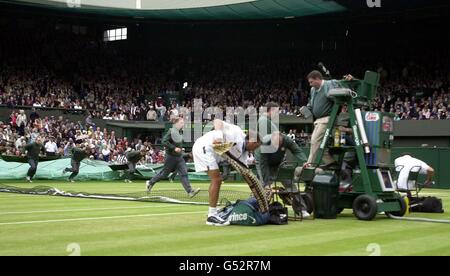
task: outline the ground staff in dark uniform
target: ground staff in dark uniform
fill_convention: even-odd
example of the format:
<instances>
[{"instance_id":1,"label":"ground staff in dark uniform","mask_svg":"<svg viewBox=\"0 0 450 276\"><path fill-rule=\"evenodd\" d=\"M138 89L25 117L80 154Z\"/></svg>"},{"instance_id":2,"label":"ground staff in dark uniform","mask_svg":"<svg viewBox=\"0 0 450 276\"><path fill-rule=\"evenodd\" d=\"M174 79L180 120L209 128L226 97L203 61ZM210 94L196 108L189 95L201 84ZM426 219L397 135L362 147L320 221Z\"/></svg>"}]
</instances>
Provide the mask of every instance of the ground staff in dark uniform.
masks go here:
<instances>
[{"instance_id":1,"label":"ground staff in dark uniform","mask_svg":"<svg viewBox=\"0 0 450 276\"><path fill-rule=\"evenodd\" d=\"M189 181L188 176L188 171L186 163L183 157L186 155L182 150L183 138L181 132L184 125L184 118L178 118L173 121L173 126L166 134L162 139L162 143L166 150L165 162L164 167L159 173L150 180L146 182L146 189L150 192L154 185L159 181L167 178L169 174L176 171L180 177L183 187L190 197L194 197L201 189L193 189Z\"/></svg>"},{"instance_id":2,"label":"ground staff in dark uniform","mask_svg":"<svg viewBox=\"0 0 450 276\"><path fill-rule=\"evenodd\" d=\"M79 173L81 162L84 159L88 156L87 148L84 146L80 146L82 147L74 147L71 149L71 153L72 157L71 158L71 168L66 168L63 170L63 174L67 173L68 172L72 172L72 173L69 177L69 182L74 182L74 179Z\"/></svg>"},{"instance_id":3,"label":"ground staff in dark uniform","mask_svg":"<svg viewBox=\"0 0 450 276\"><path fill-rule=\"evenodd\" d=\"M286 153L289 149L294 158L294 162L297 162L299 166L303 166L307 160L306 156L301 148L290 138L287 135L279 134L278 149L272 153L263 153L262 149L257 149L255 152L256 165L258 176L264 187L269 189L274 179L276 179L280 165L286 160ZM297 192L298 190L297 186L291 181L283 181L282 184L289 192ZM303 217L305 218L310 216L310 214L306 212L306 205L302 197L298 194L296 199L300 202L302 209ZM270 141L266 141L266 143L270 143Z\"/></svg>"},{"instance_id":4,"label":"ground staff in dark uniform","mask_svg":"<svg viewBox=\"0 0 450 276\"><path fill-rule=\"evenodd\" d=\"M38 137L34 142L26 145L25 148L28 160L30 167L28 171L26 179L27 179L27 181L31 183L33 178L36 173L39 161L39 154L43 149L42 140Z\"/></svg>"},{"instance_id":5,"label":"ground staff in dark uniform","mask_svg":"<svg viewBox=\"0 0 450 276\"><path fill-rule=\"evenodd\" d=\"M132 179L134 179L134 175L136 171L136 166L138 162L142 159L143 155L138 151L137 151L132 150L127 153L126 154L128 169L126 172L126 175L125 182L130 183L132 182Z\"/></svg>"}]
</instances>

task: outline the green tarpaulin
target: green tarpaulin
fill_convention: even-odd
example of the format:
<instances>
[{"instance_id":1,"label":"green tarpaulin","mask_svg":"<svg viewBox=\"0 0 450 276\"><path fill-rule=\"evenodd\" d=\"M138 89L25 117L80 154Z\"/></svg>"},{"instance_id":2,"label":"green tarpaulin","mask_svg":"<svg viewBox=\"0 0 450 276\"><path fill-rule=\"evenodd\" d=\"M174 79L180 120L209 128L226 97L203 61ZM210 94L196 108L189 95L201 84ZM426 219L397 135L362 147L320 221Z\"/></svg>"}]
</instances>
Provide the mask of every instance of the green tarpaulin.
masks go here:
<instances>
[{"instance_id":1,"label":"green tarpaulin","mask_svg":"<svg viewBox=\"0 0 450 276\"><path fill-rule=\"evenodd\" d=\"M80 167L80 172L76 179L77 180L119 180L123 178L123 170L113 170L107 162L99 161L83 160ZM70 173L63 174L64 168L69 167L71 162L70 158L46 161L39 163L35 179L54 180L66 180L70 174ZM24 179L30 166L26 163L8 162L0 159L0 180L5 180ZM138 166L137 170L140 174L136 174L136 178L142 178L149 179L158 173L163 167L162 163L161 164L153 165ZM193 181L200 180L209 180L208 176L204 173L197 173L193 172L194 165L191 162L188 166L190 171L189 174L189 179Z\"/></svg>"}]
</instances>

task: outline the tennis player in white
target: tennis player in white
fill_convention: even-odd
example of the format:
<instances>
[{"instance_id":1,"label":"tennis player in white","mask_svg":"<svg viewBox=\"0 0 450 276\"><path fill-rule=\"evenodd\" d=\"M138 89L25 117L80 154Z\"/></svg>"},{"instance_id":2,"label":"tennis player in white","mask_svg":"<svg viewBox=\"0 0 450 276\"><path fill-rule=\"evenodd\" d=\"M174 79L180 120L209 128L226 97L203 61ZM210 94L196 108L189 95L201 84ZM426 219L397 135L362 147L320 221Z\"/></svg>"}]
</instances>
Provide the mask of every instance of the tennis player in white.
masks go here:
<instances>
[{"instance_id":1,"label":"tennis player in white","mask_svg":"<svg viewBox=\"0 0 450 276\"><path fill-rule=\"evenodd\" d=\"M413 157L408 153L402 153L402 156L395 159L395 167L399 174L397 182L397 188L401 190L408 190L415 189L415 181L410 181L409 176L410 172L419 172L419 174L426 174L427 178L423 186L431 187L434 174L434 169L426 163L419 159Z\"/></svg>"},{"instance_id":2,"label":"tennis player in white","mask_svg":"<svg viewBox=\"0 0 450 276\"><path fill-rule=\"evenodd\" d=\"M220 188L222 181L218 163L222 160L220 156L214 152L213 147L214 144L226 143L231 143L235 144L229 153L246 165L247 159L247 152L256 150L260 145L260 141L250 141L249 136L246 135L242 129L238 126L216 119L214 122L214 130L206 133L194 143L192 151L196 172L206 172L211 179L211 183L209 189L209 210L206 224L211 225L224 226L230 223L217 216L217 204L219 196Z\"/></svg>"}]
</instances>

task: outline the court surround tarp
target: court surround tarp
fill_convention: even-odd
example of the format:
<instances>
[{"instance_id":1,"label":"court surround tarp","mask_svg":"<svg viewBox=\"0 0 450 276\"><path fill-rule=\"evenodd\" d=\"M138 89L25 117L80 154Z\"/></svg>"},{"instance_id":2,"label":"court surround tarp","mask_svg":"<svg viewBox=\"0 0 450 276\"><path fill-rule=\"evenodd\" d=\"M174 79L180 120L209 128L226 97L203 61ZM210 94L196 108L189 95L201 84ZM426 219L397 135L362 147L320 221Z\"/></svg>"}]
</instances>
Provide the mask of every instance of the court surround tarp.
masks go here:
<instances>
[{"instance_id":1,"label":"court surround tarp","mask_svg":"<svg viewBox=\"0 0 450 276\"><path fill-rule=\"evenodd\" d=\"M119 166L112 166L106 162L102 161L82 160L80 168L80 172L76 179L77 181L100 180L108 180L110 181L123 179L124 175ZM44 161L39 163L35 179L50 180L67 180L70 173L63 174L64 168L70 167L71 159L69 158L50 161ZM10 180L25 179L29 167L28 163L8 162L0 159L0 180ZM148 165L137 166L138 173L136 174L136 178L143 179L149 179L158 173L163 169L163 164L148 164ZM206 181L210 178L204 173L197 173L193 171L194 165L193 163L188 163L189 173L189 179L192 181Z\"/></svg>"}]
</instances>

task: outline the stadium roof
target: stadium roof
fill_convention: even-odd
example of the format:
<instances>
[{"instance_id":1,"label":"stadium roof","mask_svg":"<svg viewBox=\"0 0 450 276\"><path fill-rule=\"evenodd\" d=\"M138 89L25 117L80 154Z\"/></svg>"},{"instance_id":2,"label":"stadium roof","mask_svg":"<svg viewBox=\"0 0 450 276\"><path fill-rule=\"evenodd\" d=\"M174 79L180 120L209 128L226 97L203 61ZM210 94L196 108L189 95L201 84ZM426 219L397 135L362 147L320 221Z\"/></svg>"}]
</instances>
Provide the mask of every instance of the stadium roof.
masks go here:
<instances>
[{"instance_id":1,"label":"stadium roof","mask_svg":"<svg viewBox=\"0 0 450 276\"><path fill-rule=\"evenodd\" d=\"M112 16L119 16L139 18L181 20L233 20L289 18L345 11L345 7L332 0L107 0L16 0L10 1L0 0L0 2L4 2L38 7L48 8L67 11L98 14Z\"/></svg>"}]
</instances>

